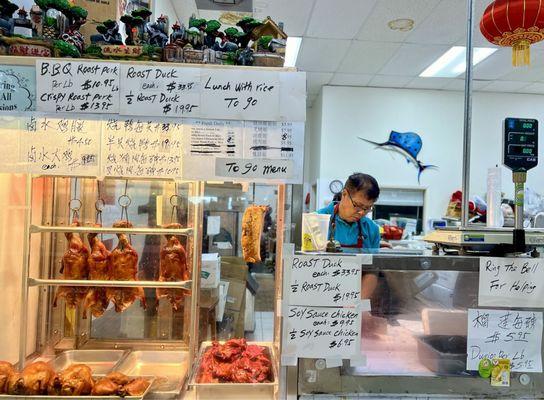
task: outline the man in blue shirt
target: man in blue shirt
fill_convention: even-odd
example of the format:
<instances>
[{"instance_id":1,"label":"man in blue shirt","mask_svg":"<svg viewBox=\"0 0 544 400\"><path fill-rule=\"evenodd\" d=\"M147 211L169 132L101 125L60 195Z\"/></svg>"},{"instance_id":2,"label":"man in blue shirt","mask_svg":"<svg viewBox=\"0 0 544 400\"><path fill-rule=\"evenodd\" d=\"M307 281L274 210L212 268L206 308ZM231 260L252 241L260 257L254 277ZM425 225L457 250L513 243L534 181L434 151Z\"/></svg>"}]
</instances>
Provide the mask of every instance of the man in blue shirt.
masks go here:
<instances>
[{"instance_id":1,"label":"man in blue shirt","mask_svg":"<svg viewBox=\"0 0 544 400\"><path fill-rule=\"evenodd\" d=\"M327 214L331 215L329 234L333 239L339 242L342 247L370 250L378 250L380 246L380 236L379 227L370 219L366 217L379 197L380 191L378 183L372 176L361 173L355 173L348 177L343 189L341 199L337 202L317 211L320 214ZM377 275L365 273L362 280L362 298L370 298L377 285Z\"/></svg>"}]
</instances>

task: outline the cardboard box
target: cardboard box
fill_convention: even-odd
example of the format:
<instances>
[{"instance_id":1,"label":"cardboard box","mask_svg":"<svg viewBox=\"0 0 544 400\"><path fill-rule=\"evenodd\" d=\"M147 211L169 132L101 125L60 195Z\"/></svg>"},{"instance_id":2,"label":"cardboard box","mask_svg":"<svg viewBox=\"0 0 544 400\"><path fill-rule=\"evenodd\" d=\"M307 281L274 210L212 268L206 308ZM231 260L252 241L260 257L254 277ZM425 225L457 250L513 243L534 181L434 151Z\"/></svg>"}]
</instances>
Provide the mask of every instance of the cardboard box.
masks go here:
<instances>
[{"instance_id":1,"label":"cardboard box","mask_svg":"<svg viewBox=\"0 0 544 400\"><path fill-rule=\"evenodd\" d=\"M221 257L216 253L209 254L202 254L201 279L201 288L208 289L213 289L218 287L221 277Z\"/></svg>"},{"instance_id":2,"label":"cardboard box","mask_svg":"<svg viewBox=\"0 0 544 400\"><path fill-rule=\"evenodd\" d=\"M228 290L226 304L225 308L228 310L237 311L241 311L242 307L245 301L245 296L246 286L245 282L233 280L229 281L229 285Z\"/></svg>"}]
</instances>

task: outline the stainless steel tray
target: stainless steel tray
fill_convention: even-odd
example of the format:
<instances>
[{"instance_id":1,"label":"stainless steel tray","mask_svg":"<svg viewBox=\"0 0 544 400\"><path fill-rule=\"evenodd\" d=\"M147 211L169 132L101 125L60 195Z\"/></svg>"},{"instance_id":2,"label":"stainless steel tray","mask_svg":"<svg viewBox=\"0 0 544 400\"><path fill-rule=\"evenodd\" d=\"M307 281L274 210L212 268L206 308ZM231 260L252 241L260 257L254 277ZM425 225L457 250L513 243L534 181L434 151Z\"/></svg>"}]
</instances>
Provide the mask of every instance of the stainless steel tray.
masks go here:
<instances>
[{"instance_id":1,"label":"stainless steel tray","mask_svg":"<svg viewBox=\"0 0 544 400\"><path fill-rule=\"evenodd\" d=\"M278 386L278 375L276 369L276 361L272 343L268 342L246 342L249 344L262 346L267 348L270 358L272 366L272 381L264 383L198 383L197 380L200 370L202 359L205 352L212 344L211 342L203 342L200 349L197 361L193 369L189 385L198 388L212 388L216 389L219 387L223 388L227 387L238 388L246 388L265 387L272 388ZM224 343L223 341L218 343Z\"/></svg>"},{"instance_id":2,"label":"stainless steel tray","mask_svg":"<svg viewBox=\"0 0 544 400\"><path fill-rule=\"evenodd\" d=\"M0 394L0 399L4 398L9 399L38 399L55 400L59 399L74 400L104 400L121 399L138 400L142 400L150 391L155 381L154 377L148 376L138 376L150 380L150 384L145 392L140 396L127 396L123 397L117 396L94 396L90 395L84 396L64 396L42 395L34 395L30 396L24 395L14 395ZM136 376L131 376L131 378L136 378ZM96 380L100 377L95 377Z\"/></svg>"},{"instance_id":3,"label":"stainless steel tray","mask_svg":"<svg viewBox=\"0 0 544 400\"><path fill-rule=\"evenodd\" d=\"M153 375L155 380L150 392L151 398L169 398L179 394L187 376L189 365L189 354L185 351L133 351L126 356L115 368L115 370L130 376Z\"/></svg>"},{"instance_id":4,"label":"stainless steel tray","mask_svg":"<svg viewBox=\"0 0 544 400\"><path fill-rule=\"evenodd\" d=\"M105 375L112 371L116 364L118 364L129 352L125 350L68 350L58 355L51 363L52 366L55 371L62 371L70 365L73 364L86 364L91 368L93 375ZM141 374L142 375L154 375L152 374ZM140 374L132 374L136 376Z\"/></svg>"}]
</instances>

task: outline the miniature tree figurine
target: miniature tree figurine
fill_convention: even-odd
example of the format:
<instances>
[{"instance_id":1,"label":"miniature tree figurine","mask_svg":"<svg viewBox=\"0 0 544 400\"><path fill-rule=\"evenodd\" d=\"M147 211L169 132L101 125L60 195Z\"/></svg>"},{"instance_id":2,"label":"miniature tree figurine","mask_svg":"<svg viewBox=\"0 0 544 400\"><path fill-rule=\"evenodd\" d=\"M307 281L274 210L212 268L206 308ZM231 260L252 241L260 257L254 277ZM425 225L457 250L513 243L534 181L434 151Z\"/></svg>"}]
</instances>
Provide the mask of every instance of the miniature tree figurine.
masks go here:
<instances>
[{"instance_id":1,"label":"miniature tree figurine","mask_svg":"<svg viewBox=\"0 0 544 400\"><path fill-rule=\"evenodd\" d=\"M61 41L62 40L76 47L79 53L83 53L85 44L83 35L79 31L82 25L86 23L86 19L88 15L88 11L78 6L74 6L69 8L66 12L69 22L68 27L61 37Z\"/></svg>"},{"instance_id":2,"label":"miniature tree figurine","mask_svg":"<svg viewBox=\"0 0 544 400\"><path fill-rule=\"evenodd\" d=\"M126 14L121 17L121 22L125 23L125 32L127 36L125 43L127 45L139 45L144 43L144 26L147 20L152 13L149 9L143 7L136 10L132 11L130 15Z\"/></svg>"},{"instance_id":3,"label":"miniature tree figurine","mask_svg":"<svg viewBox=\"0 0 544 400\"><path fill-rule=\"evenodd\" d=\"M59 18L67 18L69 11L72 7L68 0L35 0L35 3L43 10L45 17L43 31L43 36L48 39L57 39L60 33Z\"/></svg>"},{"instance_id":4,"label":"miniature tree figurine","mask_svg":"<svg viewBox=\"0 0 544 400\"><path fill-rule=\"evenodd\" d=\"M221 26L220 22L216 20L209 20L208 22L207 20L205 31L206 35L205 40L205 44L208 48L212 48L213 47L215 43L217 38L219 37L218 33Z\"/></svg>"},{"instance_id":5,"label":"miniature tree figurine","mask_svg":"<svg viewBox=\"0 0 544 400\"><path fill-rule=\"evenodd\" d=\"M268 49L268 47L273 38L271 35L266 35L261 37L260 37L257 42L257 51L267 51Z\"/></svg>"},{"instance_id":6,"label":"miniature tree figurine","mask_svg":"<svg viewBox=\"0 0 544 400\"><path fill-rule=\"evenodd\" d=\"M101 44L122 45L123 43L121 34L119 32L119 26L117 21L111 20L106 20L95 28L100 33L96 35L91 35L90 39L93 44Z\"/></svg>"},{"instance_id":7,"label":"miniature tree figurine","mask_svg":"<svg viewBox=\"0 0 544 400\"><path fill-rule=\"evenodd\" d=\"M194 15L190 17L189 24L189 28L196 28L199 30L204 32L206 28L206 24L207 24L205 19L197 18Z\"/></svg>"},{"instance_id":8,"label":"miniature tree figurine","mask_svg":"<svg viewBox=\"0 0 544 400\"><path fill-rule=\"evenodd\" d=\"M243 30L244 34L239 36L239 44L242 49L248 46L250 39L250 35L253 29L262 25L262 23L255 19L251 17L244 17L236 24Z\"/></svg>"},{"instance_id":9,"label":"miniature tree figurine","mask_svg":"<svg viewBox=\"0 0 544 400\"><path fill-rule=\"evenodd\" d=\"M164 48L168 41L168 19L161 14L161 15L154 24L147 24L146 31L149 37L149 44L157 47Z\"/></svg>"},{"instance_id":10,"label":"miniature tree figurine","mask_svg":"<svg viewBox=\"0 0 544 400\"><path fill-rule=\"evenodd\" d=\"M239 31L236 27L230 27L226 29L225 28L224 32L229 42L235 43L238 44L239 38L244 35L244 33Z\"/></svg>"}]
</instances>

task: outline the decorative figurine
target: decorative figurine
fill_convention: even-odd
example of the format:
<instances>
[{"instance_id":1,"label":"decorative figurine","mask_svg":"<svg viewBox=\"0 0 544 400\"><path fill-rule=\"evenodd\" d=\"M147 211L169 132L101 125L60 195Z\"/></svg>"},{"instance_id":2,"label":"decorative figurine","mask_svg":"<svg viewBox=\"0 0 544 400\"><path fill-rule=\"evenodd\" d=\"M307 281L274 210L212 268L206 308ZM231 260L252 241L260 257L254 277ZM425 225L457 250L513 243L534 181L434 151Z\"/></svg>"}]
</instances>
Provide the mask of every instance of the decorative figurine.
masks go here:
<instances>
[{"instance_id":1,"label":"decorative figurine","mask_svg":"<svg viewBox=\"0 0 544 400\"><path fill-rule=\"evenodd\" d=\"M81 7L75 6L67 10L67 15L69 23L67 28L60 38L63 41L75 47L80 54L75 57L80 57L84 50L85 44L83 35L81 34L79 30L84 23L85 25L88 14L87 10L86 10ZM73 51L69 52L75 54Z\"/></svg>"},{"instance_id":2,"label":"decorative figurine","mask_svg":"<svg viewBox=\"0 0 544 400\"><path fill-rule=\"evenodd\" d=\"M155 23L146 25L146 30L149 36L149 44L157 47L164 48L168 41L168 18L161 14Z\"/></svg>"},{"instance_id":3,"label":"decorative figurine","mask_svg":"<svg viewBox=\"0 0 544 400\"><path fill-rule=\"evenodd\" d=\"M19 9L18 5L13 3L8 0L0 0L0 33L4 36L12 36L14 24L13 19L13 14Z\"/></svg>"},{"instance_id":4,"label":"decorative figurine","mask_svg":"<svg viewBox=\"0 0 544 400\"><path fill-rule=\"evenodd\" d=\"M206 22L205 34L206 32L205 41L205 46L211 49L215 45L216 41L219 36L219 30L221 26L220 22L216 20L210 20Z\"/></svg>"},{"instance_id":5,"label":"decorative figurine","mask_svg":"<svg viewBox=\"0 0 544 400\"><path fill-rule=\"evenodd\" d=\"M91 43L97 44L123 45L122 37L119 31L119 26L117 21L111 20L106 20L101 24L96 27L96 29L99 33L90 37Z\"/></svg>"},{"instance_id":6,"label":"decorative figurine","mask_svg":"<svg viewBox=\"0 0 544 400\"><path fill-rule=\"evenodd\" d=\"M31 8L30 13L30 18L31 20L33 33L33 37L42 37L43 17L43 12L38 5L34 4Z\"/></svg>"},{"instance_id":7,"label":"decorative figurine","mask_svg":"<svg viewBox=\"0 0 544 400\"><path fill-rule=\"evenodd\" d=\"M29 38L32 38L33 36L32 22L28 18L28 12L23 8L19 9L17 13L18 17L13 19L13 35Z\"/></svg>"},{"instance_id":8,"label":"decorative figurine","mask_svg":"<svg viewBox=\"0 0 544 400\"><path fill-rule=\"evenodd\" d=\"M164 47L163 57L164 61L169 62L183 62L183 47L186 43L185 39L185 27L177 22L172 25L172 33L170 36L170 43Z\"/></svg>"},{"instance_id":9,"label":"decorative figurine","mask_svg":"<svg viewBox=\"0 0 544 400\"><path fill-rule=\"evenodd\" d=\"M220 39L220 41L215 43L213 47L213 50L217 51L226 52L235 52L238 50L238 46L235 42L230 41L228 35L222 32L218 32L218 36Z\"/></svg>"},{"instance_id":10,"label":"decorative figurine","mask_svg":"<svg viewBox=\"0 0 544 400\"><path fill-rule=\"evenodd\" d=\"M128 14L122 16L121 20L125 25L125 32L127 37L125 41L125 45L142 45L146 43L145 38L145 26L148 19L152 13L149 9L143 7L136 10L132 11L130 15Z\"/></svg>"},{"instance_id":11,"label":"decorative figurine","mask_svg":"<svg viewBox=\"0 0 544 400\"><path fill-rule=\"evenodd\" d=\"M239 45L242 49L248 46L250 40L252 39L251 34L254 29L259 27L263 24L253 18L248 16L241 19L237 24L243 31L245 33L239 35Z\"/></svg>"}]
</instances>

